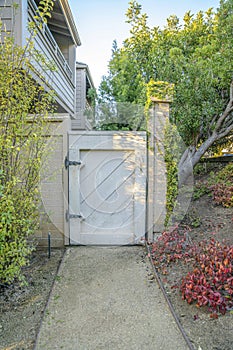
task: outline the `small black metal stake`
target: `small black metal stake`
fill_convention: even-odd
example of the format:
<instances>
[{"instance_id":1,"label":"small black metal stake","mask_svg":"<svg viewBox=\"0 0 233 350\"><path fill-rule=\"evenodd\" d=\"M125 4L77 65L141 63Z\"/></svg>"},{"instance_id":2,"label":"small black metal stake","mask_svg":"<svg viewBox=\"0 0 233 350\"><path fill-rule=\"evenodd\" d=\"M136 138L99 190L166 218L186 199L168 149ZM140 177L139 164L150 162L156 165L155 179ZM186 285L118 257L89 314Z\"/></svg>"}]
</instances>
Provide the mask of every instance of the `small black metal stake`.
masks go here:
<instances>
[{"instance_id":1,"label":"small black metal stake","mask_svg":"<svg viewBox=\"0 0 233 350\"><path fill-rule=\"evenodd\" d=\"M51 235L49 231L48 233L48 256L49 260L51 256Z\"/></svg>"}]
</instances>

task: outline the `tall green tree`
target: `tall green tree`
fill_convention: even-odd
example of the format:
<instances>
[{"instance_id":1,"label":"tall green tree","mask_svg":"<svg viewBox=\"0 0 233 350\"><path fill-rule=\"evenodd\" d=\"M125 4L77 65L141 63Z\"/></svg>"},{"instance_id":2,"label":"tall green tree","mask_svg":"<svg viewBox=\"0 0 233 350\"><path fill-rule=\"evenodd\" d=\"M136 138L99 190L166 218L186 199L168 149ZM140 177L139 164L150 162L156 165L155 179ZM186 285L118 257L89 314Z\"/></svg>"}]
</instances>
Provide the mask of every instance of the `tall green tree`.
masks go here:
<instances>
[{"instance_id":1,"label":"tall green tree","mask_svg":"<svg viewBox=\"0 0 233 350\"><path fill-rule=\"evenodd\" d=\"M100 86L100 96L103 100L112 99L116 101L146 104L146 92L149 81L163 81L174 84L174 96L171 108L170 121L176 125L181 136L185 143L186 147L179 163L179 177L181 185L192 172L193 168L208 149L221 139L232 136L233 124L233 59L233 0L221 0L218 10L210 9L206 12L200 11L195 15L188 11L184 16L182 25L176 16L170 16L167 20L167 25L162 29L158 27L150 28L147 23L147 15L142 13L142 6L135 1L130 1L127 13L127 22L131 25L130 37L125 40L121 49L115 45L109 65L109 74L103 80Z\"/></svg>"},{"instance_id":2,"label":"tall green tree","mask_svg":"<svg viewBox=\"0 0 233 350\"><path fill-rule=\"evenodd\" d=\"M29 23L31 34L25 47L17 46L14 40L14 36L10 36L5 33L1 39L0 52L0 283L11 283L15 278L22 279L22 267L26 265L33 248L28 239L38 227L39 221L39 192L40 172L44 155L46 151L46 141L45 137L48 126L48 115L53 112L53 91L47 91L35 81L35 75L43 79L43 69L50 69L51 65L47 65L44 58L34 49L33 40L37 32L35 23ZM39 28L50 14L53 4L51 0L40 1L39 11L35 19ZM39 67L43 67L42 72L38 72L35 66L36 61ZM13 14L18 8L13 4Z\"/></svg>"}]
</instances>

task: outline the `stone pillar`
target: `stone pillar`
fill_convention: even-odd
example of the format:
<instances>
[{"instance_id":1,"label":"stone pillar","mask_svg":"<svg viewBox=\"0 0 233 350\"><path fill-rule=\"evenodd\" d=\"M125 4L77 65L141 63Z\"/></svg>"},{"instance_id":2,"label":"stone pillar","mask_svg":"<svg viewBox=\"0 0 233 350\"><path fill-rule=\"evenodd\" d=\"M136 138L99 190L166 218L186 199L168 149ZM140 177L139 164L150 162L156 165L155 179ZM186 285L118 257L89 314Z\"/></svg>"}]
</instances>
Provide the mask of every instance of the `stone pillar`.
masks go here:
<instances>
[{"instance_id":1,"label":"stone pillar","mask_svg":"<svg viewBox=\"0 0 233 350\"><path fill-rule=\"evenodd\" d=\"M161 233L164 229L164 224L166 216L166 191L167 187L166 174L166 166L164 158L165 154L164 145L164 135L166 122L168 122L169 114L169 101L159 100L151 98L153 104L149 114L148 129L148 187L147 210L147 237L149 241L153 241L155 237Z\"/></svg>"}]
</instances>

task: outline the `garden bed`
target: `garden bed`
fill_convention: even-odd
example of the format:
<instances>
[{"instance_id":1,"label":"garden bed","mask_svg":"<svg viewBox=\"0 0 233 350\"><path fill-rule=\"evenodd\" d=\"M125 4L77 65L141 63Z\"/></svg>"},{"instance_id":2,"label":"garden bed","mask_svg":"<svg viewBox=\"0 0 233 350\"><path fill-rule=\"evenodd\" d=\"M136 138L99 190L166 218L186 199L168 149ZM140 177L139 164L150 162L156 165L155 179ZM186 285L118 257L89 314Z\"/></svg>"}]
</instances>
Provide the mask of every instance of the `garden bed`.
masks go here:
<instances>
[{"instance_id":1,"label":"garden bed","mask_svg":"<svg viewBox=\"0 0 233 350\"><path fill-rule=\"evenodd\" d=\"M62 258L64 250L60 249L53 249L49 260L47 249L39 249L32 253L30 266L24 268L24 272L28 286L21 286L18 284L6 287L1 286L0 291L0 350L29 350L33 349L36 337L48 298Z\"/></svg>"},{"instance_id":2,"label":"garden bed","mask_svg":"<svg viewBox=\"0 0 233 350\"><path fill-rule=\"evenodd\" d=\"M191 304L188 304L187 299L182 301L182 295L180 287L182 279L190 272L193 273L194 269L193 266L194 260L188 256L180 258L186 252L193 246L198 247L203 246L206 251L206 257L211 260L211 255L212 249L218 248L218 241L222 244L219 249L221 256L223 246L233 247L233 208L215 204L225 195L225 191L221 191L221 194L213 200L213 193L216 194L215 187L213 192L202 196L197 199L192 201L186 216L181 224L172 235L173 243L169 237L164 237L163 241L161 246L155 245L150 247L151 251L156 248L154 255L154 263L158 272L167 294L184 329L188 337L193 344L195 350L231 350L233 342L233 310L232 306L223 311L224 314L215 309L210 311L208 302L206 306L197 307L198 300L192 300ZM200 181L206 184L209 180L209 175L205 173L195 177ZM188 293L192 296L194 290L190 283L185 285L187 289L183 288L183 294ZM232 266L232 249L231 252L231 263L225 259L223 264L223 268ZM175 251L170 251L170 247L177 246ZM232 269L227 276L232 279ZM200 298L200 304L205 303L205 299ZM230 198L224 199L227 206ZM181 238L180 250L177 243ZM216 173L219 169L215 167L214 172ZM167 250L163 257L163 253L166 248ZM187 242L187 248L183 249ZM182 237L186 238L182 242ZM156 253L161 249L159 254ZM231 300L233 299L231 292ZM204 266L209 265L209 262Z\"/></svg>"}]
</instances>

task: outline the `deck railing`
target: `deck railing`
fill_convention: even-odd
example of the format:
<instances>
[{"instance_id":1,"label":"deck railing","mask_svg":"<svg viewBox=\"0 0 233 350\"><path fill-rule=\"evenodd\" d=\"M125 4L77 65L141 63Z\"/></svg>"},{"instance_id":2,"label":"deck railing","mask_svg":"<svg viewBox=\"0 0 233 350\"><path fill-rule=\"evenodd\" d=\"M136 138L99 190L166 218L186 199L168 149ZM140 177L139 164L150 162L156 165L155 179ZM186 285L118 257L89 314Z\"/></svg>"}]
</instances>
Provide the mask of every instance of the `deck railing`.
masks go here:
<instances>
[{"instance_id":1,"label":"deck railing","mask_svg":"<svg viewBox=\"0 0 233 350\"><path fill-rule=\"evenodd\" d=\"M61 67L62 67L69 78L72 82L73 76L73 75L72 71L69 66L67 61L61 51L50 30L48 26L44 23L43 22L42 31L44 36L47 40L49 44L52 49L55 56ZM38 16L38 9L37 5L34 0L30 0L28 1L29 7L29 20L33 20L35 16Z\"/></svg>"}]
</instances>

